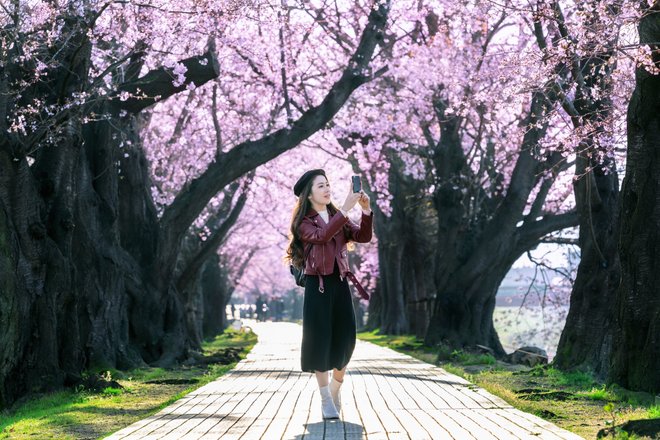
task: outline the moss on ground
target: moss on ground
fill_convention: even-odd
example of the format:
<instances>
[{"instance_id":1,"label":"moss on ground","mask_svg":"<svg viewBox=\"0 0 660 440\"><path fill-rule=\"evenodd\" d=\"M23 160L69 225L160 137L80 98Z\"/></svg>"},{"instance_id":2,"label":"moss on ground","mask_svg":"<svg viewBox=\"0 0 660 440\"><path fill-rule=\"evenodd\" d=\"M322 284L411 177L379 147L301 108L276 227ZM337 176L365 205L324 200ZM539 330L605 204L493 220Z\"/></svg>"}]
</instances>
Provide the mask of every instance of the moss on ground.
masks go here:
<instances>
[{"instance_id":1,"label":"moss on ground","mask_svg":"<svg viewBox=\"0 0 660 440\"><path fill-rule=\"evenodd\" d=\"M35 397L26 402L0 414L0 439L20 439L24 438L55 439L94 439L105 436L148 416L153 414L192 391L218 378L235 366L236 362L229 364L210 364L206 366L193 366L174 369L151 368L137 369L126 372L110 371L104 375L118 382L123 388L107 387L99 392L92 392L81 387L76 390L66 390ZM249 332L239 332L228 329L225 333L204 344L204 353L213 353L230 348L238 349L240 358L244 358L257 341L256 334Z\"/></svg>"},{"instance_id":2,"label":"moss on ground","mask_svg":"<svg viewBox=\"0 0 660 440\"><path fill-rule=\"evenodd\" d=\"M496 361L491 355L468 353L460 350L434 349L424 346L422 341L411 335L382 335L376 330L357 334L360 339L378 344L410 355L425 362L437 365L449 372L462 377L494 394L520 410L534 414L587 439L595 439L599 430L614 425L618 426L629 420L656 418L660 416L660 408L654 405L652 394L629 391L616 386L607 386L594 379L593 375L585 372L563 372L550 366L539 366L531 368ZM617 438L634 439L641 438L620 433Z\"/></svg>"}]
</instances>

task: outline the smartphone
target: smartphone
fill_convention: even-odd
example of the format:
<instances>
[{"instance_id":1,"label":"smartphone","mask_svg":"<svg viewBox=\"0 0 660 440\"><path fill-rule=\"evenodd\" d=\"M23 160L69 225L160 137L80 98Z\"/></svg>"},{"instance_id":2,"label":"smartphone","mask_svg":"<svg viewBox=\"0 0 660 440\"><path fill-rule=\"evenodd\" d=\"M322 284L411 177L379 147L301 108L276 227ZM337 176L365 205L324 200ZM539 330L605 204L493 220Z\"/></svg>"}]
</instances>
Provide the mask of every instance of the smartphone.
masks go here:
<instances>
[{"instance_id":1,"label":"smartphone","mask_svg":"<svg viewBox=\"0 0 660 440\"><path fill-rule=\"evenodd\" d=\"M361 191L362 187L361 186L361 181L360 176L355 175L357 176L352 176L352 187L353 193L357 193Z\"/></svg>"}]
</instances>

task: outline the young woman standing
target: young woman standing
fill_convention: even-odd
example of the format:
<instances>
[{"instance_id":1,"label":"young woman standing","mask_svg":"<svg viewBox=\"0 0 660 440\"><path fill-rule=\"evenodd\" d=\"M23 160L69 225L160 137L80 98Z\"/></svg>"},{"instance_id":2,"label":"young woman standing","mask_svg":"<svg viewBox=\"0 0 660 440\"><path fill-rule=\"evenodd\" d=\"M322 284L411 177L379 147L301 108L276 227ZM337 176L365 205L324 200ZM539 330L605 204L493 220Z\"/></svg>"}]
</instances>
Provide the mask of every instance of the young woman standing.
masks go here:
<instances>
[{"instance_id":1,"label":"young woman standing","mask_svg":"<svg viewBox=\"0 0 660 440\"><path fill-rule=\"evenodd\" d=\"M350 241L365 243L371 241L373 216L369 198L364 192L349 192L341 208L337 209L330 200L330 185L323 169L316 169L305 172L294 186L294 194L299 198L292 215L291 238L286 257L297 267L303 267L306 277L303 312L303 335L301 353L301 370L316 373L322 403L323 418L338 418L341 407L340 390L348 363L354 350L356 338L356 325L352 299L347 280L351 279L362 294L369 298L349 270L346 244ZM359 226L348 219L347 214L357 203L362 209L362 218ZM332 369L331 380L327 374Z\"/></svg>"}]
</instances>

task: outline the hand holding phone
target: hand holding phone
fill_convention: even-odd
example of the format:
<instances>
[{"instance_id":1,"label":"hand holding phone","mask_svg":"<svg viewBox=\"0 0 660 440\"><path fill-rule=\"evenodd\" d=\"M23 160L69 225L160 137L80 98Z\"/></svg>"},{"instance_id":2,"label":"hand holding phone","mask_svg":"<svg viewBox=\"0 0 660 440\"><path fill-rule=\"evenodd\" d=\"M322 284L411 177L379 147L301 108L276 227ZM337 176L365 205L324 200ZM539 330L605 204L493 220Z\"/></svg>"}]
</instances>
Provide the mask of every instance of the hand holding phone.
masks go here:
<instances>
[{"instance_id":1,"label":"hand holding phone","mask_svg":"<svg viewBox=\"0 0 660 440\"><path fill-rule=\"evenodd\" d=\"M357 176L352 176L352 189L353 193L359 193L362 189L360 176L359 176L355 175Z\"/></svg>"},{"instance_id":2,"label":"hand holding phone","mask_svg":"<svg viewBox=\"0 0 660 440\"><path fill-rule=\"evenodd\" d=\"M346 212L350 211L359 201L363 195L361 185L361 181L359 176L352 176L351 181L351 188L341 209Z\"/></svg>"}]
</instances>

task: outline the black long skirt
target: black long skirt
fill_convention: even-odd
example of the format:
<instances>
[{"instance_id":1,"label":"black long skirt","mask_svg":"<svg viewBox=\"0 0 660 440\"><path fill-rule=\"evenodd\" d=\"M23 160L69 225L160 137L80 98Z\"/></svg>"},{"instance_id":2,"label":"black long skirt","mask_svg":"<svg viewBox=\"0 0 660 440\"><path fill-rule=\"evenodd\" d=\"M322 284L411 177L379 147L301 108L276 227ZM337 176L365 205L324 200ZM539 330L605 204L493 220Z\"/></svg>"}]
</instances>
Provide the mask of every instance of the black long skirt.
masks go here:
<instances>
[{"instance_id":1,"label":"black long skirt","mask_svg":"<svg viewBox=\"0 0 660 440\"><path fill-rule=\"evenodd\" d=\"M319 292L319 277L315 275L307 275L306 280L303 310L303 333L301 353L301 369L306 372L327 371L334 368L341 369L347 365L355 348L356 338L356 324L352 299L347 280L341 280L338 267L335 260L334 274L324 277L324 293Z\"/></svg>"}]
</instances>

